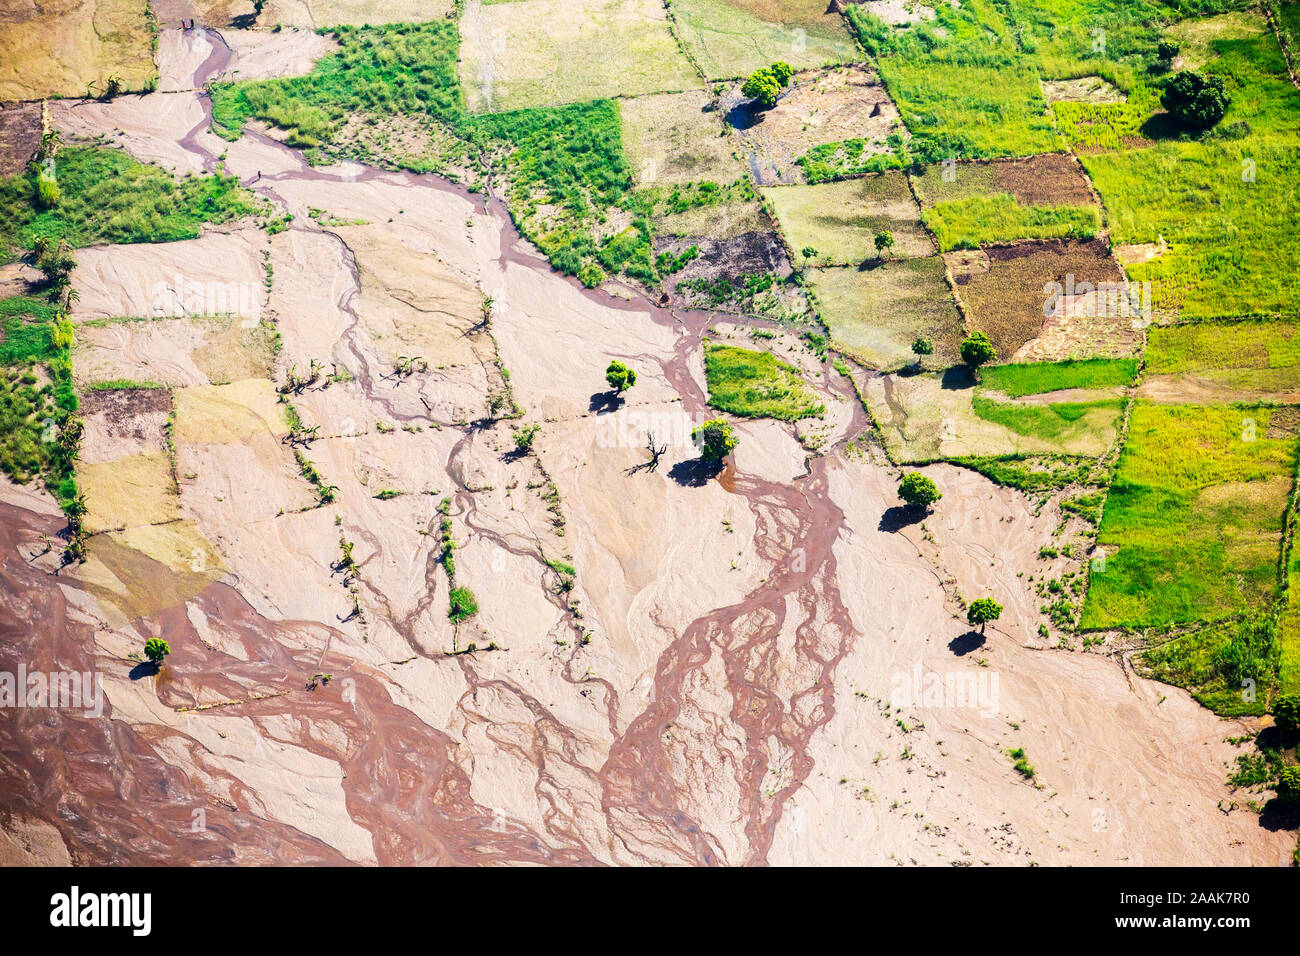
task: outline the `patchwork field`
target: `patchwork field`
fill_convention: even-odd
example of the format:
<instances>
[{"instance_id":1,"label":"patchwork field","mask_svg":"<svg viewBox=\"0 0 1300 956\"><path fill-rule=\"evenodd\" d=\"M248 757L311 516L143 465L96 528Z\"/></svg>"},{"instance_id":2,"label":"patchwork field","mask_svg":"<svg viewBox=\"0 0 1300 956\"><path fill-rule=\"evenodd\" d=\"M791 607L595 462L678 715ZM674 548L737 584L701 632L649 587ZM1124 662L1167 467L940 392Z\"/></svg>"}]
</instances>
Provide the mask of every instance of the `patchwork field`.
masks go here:
<instances>
[{"instance_id":1,"label":"patchwork field","mask_svg":"<svg viewBox=\"0 0 1300 956\"><path fill-rule=\"evenodd\" d=\"M820 313L836 346L872 367L890 369L913 363L915 357L910 348L917 337L926 336L934 341L934 362L956 363L959 343L966 333L945 277L943 260L937 257L889 261L860 268L854 267L809 269L806 274Z\"/></svg>"},{"instance_id":2,"label":"patchwork field","mask_svg":"<svg viewBox=\"0 0 1300 956\"><path fill-rule=\"evenodd\" d=\"M868 378L865 395L873 416L880 425L883 441L893 460L906 463L952 459L1054 455L1096 458L1106 453L1116 440L1124 402L1109 389L1071 391L1067 400L1052 400L1055 395L1023 395L1012 401L998 396L994 388L977 387L960 368L947 371Z\"/></svg>"},{"instance_id":3,"label":"patchwork field","mask_svg":"<svg viewBox=\"0 0 1300 956\"><path fill-rule=\"evenodd\" d=\"M777 60L788 62L797 69L808 69L847 62L858 58L857 48L842 19L831 11L823 0L792 0L778 3L773 0L672 0L670 7L679 38L706 77L712 80L744 76Z\"/></svg>"},{"instance_id":4,"label":"patchwork field","mask_svg":"<svg viewBox=\"0 0 1300 956\"><path fill-rule=\"evenodd\" d=\"M497 111L564 104L617 95L630 96L701 88L702 83L673 40L662 3L651 0L515 0L502 4L468 3L461 21L460 75L470 112Z\"/></svg>"},{"instance_id":5,"label":"patchwork field","mask_svg":"<svg viewBox=\"0 0 1300 956\"><path fill-rule=\"evenodd\" d=\"M902 258L914 258L933 255L934 247L920 220L920 211L902 172L888 172L859 179L808 186L799 185L771 187L763 190L763 195L773 206L784 234L803 265L845 265L862 263L877 258L873 237L882 232L890 232L895 242L887 254Z\"/></svg>"},{"instance_id":6,"label":"patchwork field","mask_svg":"<svg viewBox=\"0 0 1300 956\"><path fill-rule=\"evenodd\" d=\"M1292 489L1300 415L1293 408L1170 406L1140 401L1133 412L1096 541L1107 557L1092 569L1080 626L1087 628L1173 624L1217 619L1265 604L1277 595L1279 553L1284 517Z\"/></svg>"}]
</instances>

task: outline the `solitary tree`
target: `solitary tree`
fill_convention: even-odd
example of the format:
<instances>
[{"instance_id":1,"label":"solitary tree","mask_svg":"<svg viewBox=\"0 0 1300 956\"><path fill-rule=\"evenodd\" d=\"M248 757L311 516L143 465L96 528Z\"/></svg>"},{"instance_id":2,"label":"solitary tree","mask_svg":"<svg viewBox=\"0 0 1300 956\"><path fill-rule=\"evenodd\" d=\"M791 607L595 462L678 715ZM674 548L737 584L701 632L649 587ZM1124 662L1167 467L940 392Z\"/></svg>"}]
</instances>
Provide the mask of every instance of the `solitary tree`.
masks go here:
<instances>
[{"instance_id":1,"label":"solitary tree","mask_svg":"<svg viewBox=\"0 0 1300 956\"><path fill-rule=\"evenodd\" d=\"M1287 694L1279 697L1274 706L1273 711L1276 723L1283 730L1292 731L1300 729L1300 694Z\"/></svg>"},{"instance_id":2,"label":"solitary tree","mask_svg":"<svg viewBox=\"0 0 1300 956\"><path fill-rule=\"evenodd\" d=\"M702 459L712 462L720 462L727 457L736 446L738 442L728 421L722 418L716 418L707 421L692 431L692 440L700 443Z\"/></svg>"},{"instance_id":3,"label":"solitary tree","mask_svg":"<svg viewBox=\"0 0 1300 956\"><path fill-rule=\"evenodd\" d=\"M916 364L919 368L924 357L933 354L934 348L932 340L927 337L918 337L913 343L911 348L916 357Z\"/></svg>"},{"instance_id":4,"label":"solitary tree","mask_svg":"<svg viewBox=\"0 0 1300 956\"><path fill-rule=\"evenodd\" d=\"M605 378L611 388L620 393L635 385L637 376L635 370L629 368L621 361L613 360L606 369Z\"/></svg>"},{"instance_id":5,"label":"solitary tree","mask_svg":"<svg viewBox=\"0 0 1300 956\"><path fill-rule=\"evenodd\" d=\"M900 498L910 506L924 508L928 510L933 503L939 500L942 496L933 480L918 472L911 472L903 477L899 483L898 492Z\"/></svg>"},{"instance_id":6,"label":"solitary tree","mask_svg":"<svg viewBox=\"0 0 1300 956\"><path fill-rule=\"evenodd\" d=\"M160 638L151 638L145 642L144 653L147 659L156 666L161 666L164 658L170 654L170 649L168 643L164 640Z\"/></svg>"},{"instance_id":7,"label":"solitary tree","mask_svg":"<svg viewBox=\"0 0 1300 956\"><path fill-rule=\"evenodd\" d=\"M977 331L961 343L960 354L963 360L978 378L978 370L980 366L995 361L997 357L995 348L987 335L981 331Z\"/></svg>"},{"instance_id":8,"label":"solitary tree","mask_svg":"<svg viewBox=\"0 0 1300 956\"><path fill-rule=\"evenodd\" d=\"M769 68L762 68L751 73L742 86L741 94L757 102L765 109L770 109L776 105L782 86Z\"/></svg>"},{"instance_id":9,"label":"solitary tree","mask_svg":"<svg viewBox=\"0 0 1300 956\"><path fill-rule=\"evenodd\" d=\"M1209 129L1222 119L1231 101L1222 78L1193 71L1180 71L1171 79L1162 94L1162 104L1182 125L1195 130Z\"/></svg>"},{"instance_id":10,"label":"solitary tree","mask_svg":"<svg viewBox=\"0 0 1300 956\"><path fill-rule=\"evenodd\" d=\"M968 623L972 626L979 625L981 634L985 633L985 628L988 622L996 620L1000 617L1003 607L991 598L986 597L977 599L970 604L967 615Z\"/></svg>"},{"instance_id":11,"label":"solitary tree","mask_svg":"<svg viewBox=\"0 0 1300 956\"><path fill-rule=\"evenodd\" d=\"M876 234L874 238L874 243L877 255L877 258L883 259L889 249L895 245L895 240L891 232L887 230Z\"/></svg>"}]
</instances>

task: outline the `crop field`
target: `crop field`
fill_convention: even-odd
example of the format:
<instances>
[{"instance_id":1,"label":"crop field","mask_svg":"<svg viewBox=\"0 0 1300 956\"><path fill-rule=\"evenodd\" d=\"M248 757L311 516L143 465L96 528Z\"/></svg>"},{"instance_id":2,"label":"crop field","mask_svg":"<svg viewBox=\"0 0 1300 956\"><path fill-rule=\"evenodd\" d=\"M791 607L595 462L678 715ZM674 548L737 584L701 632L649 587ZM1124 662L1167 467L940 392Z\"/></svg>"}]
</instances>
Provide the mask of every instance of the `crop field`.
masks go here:
<instances>
[{"instance_id":1,"label":"crop field","mask_svg":"<svg viewBox=\"0 0 1300 956\"><path fill-rule=\"evenodd\" d=\"M705 370L709 393L709 403L712 407L743 417L766 417L790 421L812 417L824 417L825 409L792 366L769 353L716 343L707 343L705 350Z\"/></svg>"},{"instance_id":2,"label":"crop field","mask_svg":"<svg viewBox=\"0 0 1300 956\"><path fill-rule=\"evenodd\" d=\"M324 26L377 24L405 22L421 22L445 19L456 7L455 0L322 0L265 0L258 19L261 24L279 24L314 29Z\"/></svg>"},{"instance_id":3,"label":"crop field","mask_svg":"<svg viewBox=\"0 0 1300 956\"><path fill-rule=\"evenodd\" d=\"M874 236L885 231L891 232L895 242L888 255L901 258L913 258L933 255L934 247L920 220L920 210L909 189L903 172L892 171L857 179L814 185L798 185L771 187L761 191L775 209L777 218L789 243L804 264L821 266L858 264L876 258Z\"/></svg>"},{"instance_id":4,"label":"crop field","mask_svg":"<svg viewBox=\"0 0 1300 956\"><path fill-rule=\"evenodd\" d=\"M503 111L580 102L617 95L628 96L702 88L702 82L673 39L663 5L655 0L515 0L509 3L478 5L467 9L461 22L460 74L470 112Z\"/></svg>"},{"instance_id":5,"label":"crop field","mask_svg":"<svg viewBox=\"0 0 1300 956\"><path fill-rule=\"evenodd\" d=\"M56 4L8 4L0 22L0 101L27 100L58 96L86 96L89 83L101 91L112 77L117 77L125 90L143 90L158 78L153 59L154 34L147 0L72 0Z\"/></svg>"},{"instance_id":6,"label":"crop field","mask_svg":"<svg viewBox=\"0 0 1300 956\"><path fill-rule=\"evenodd\" d=\"M977 387L959 370L869 379L865 393L874 418L879 422L884 443L892 459L899 462L923 462L946 459L981 458L1016 458L1029 455L1061 455L1092 459L1105 454L1116 441L1124 400L1098 389L1082 401L1036 401L1027 395L1025 401L1006 401L991 397L984 387Z\"/></svg>"},{"instance_id":7,"label":"crop field","mask_svg":"<svg viewBox=\"0 0 1300 956\"><path fill-rule=\"evenodd\" d=\"M945 277L943 260L937 257L891 261L863 268L853 267L808 269L806 274L822 319L830 330L834 345L874 368L897 369L914 361L911 345L920 335L933 339L934 348L933 361L952 364L958 360L958 346L966 333Z\"/></svg>"},{"instance_id":8,"label":"crop field","mask_svg":"<svg viewBox=\"0 0 1300 956\"><path fill-rule=\"evenodd\" d=\"M1172 624L1219 619L1268 602L1277 595L1279 547L1295 466L1297 416L1293 410L1258 407L1169 406L1139 401L1134 411L1096 540L1107 553L1104 564L1093 567L1081 622L1083 628Z\"/></svg>"},{"instance_id":9,"label":"crop field","mask_svg":"<svg viewBox=\"0 0 1300 956\"><path fill-rule=\"evenodd\" d=\"M912 184L923 207L925 224L933 231L942 251L1021 239L1073 238L1092 239L1101 229L1100 209L1078 164L1071 156L1047 154L1022 160L952 164L924 167L912 175Z\"/></svg>"},{"instance_id":10,"label":"crop field","mask_svg":"<svg viewBox=\"0 0 1300 956\"><path fill-rule=\"evenodd\" d=\"M862 65L797 73L780 100L779 109L756 111L751 101L743 96L740 82L723 89L719 107L737 133L746 163L759 185L827 180L825 163L810 165L806 157L833 144L857 143L856 163L868 162L868 157L888 156L893 144L901 141L904 133L897 111L877 75Z\"/></svg>"},{"instance_id":11,"label":"crop field","mask_svg":"<svg viewBox=\"0 0 1300 956\"><path fill-rule=\"evenodd\" d=\"M691 91L681 93L655 94L618 100L623 144L628 164L639 186L701 182L730 183L745 177L745 168L736 157L736 144L705 91Z\"/></svg>"},{"instance_id":12,"label":"crop field","mask_svg":"<svg viewBox=\"0 0 1300 956\"><path fill-rule=\"evenodd\" d=\"M1089 359L1078 361L1049 362L997 365L981 370L981 390L1000 392L1011 398L1078 389L1111 389L1127 387L1133 383L1138 371L1137 359Z\"/></svg>"},{"instance_id":13,"label":"crop field","mask_svg":"<svg viewBox=\"0 0 1300 956\"><path fill-rule=\"evenodd\" d=\"M1126 129L1144 128L1151 140L1149 148L1099 151L1080 156L1105 203L1112 238L1120 243L1168 242L1169 251L1149 262L1129 267L1131 279L1152 282L1155 308L1191 318L1261 314L1294 314L1300 291L1300 249L1290 240L1299 193L1294 171L1300 164L1300 92L1290 83L1277 41L1261 17L1252 13L1239 13L1204 21L1195 21L1168 32L1193 60L1204 59L1205 72L1224 76L1233 92L1231 105L1215 130L1197 139L1164 134L1154 117L1158 106L1151 95L1108 110L1121 111Z\"/></svg>"},{"instance_id":14,"label":"crop field","mask_svg":"<svg viewBox=\"0 0 1300 956\"><path fill-rule=\"evenodd\" d=\"M1244 321L1228 323L1209 323L1152 328L1149 333L1142 394L1162 401L1185 400L1198 395L1202 401L1227 403L1254 400L1300 402L1300 330L1294 323L1271 321Z\"/></svg>"},{"instance_id":15,"label":"crop field","mask_svg":"<svg viewBox=\"0 0 1300 956\"><path fill-rule=\"evenodd\" d=\"M672 0L670 5L678 37L708 79L725 79L743 76L776 60L783 60L799 70L838 64L859 59L860 53L842 19L828 10L828 5L820 0L795 0L779 3L774 0Z\"/></svg>"},{"instance_id":16,"label":"crop field","mask_svg":"<svg viewBox=\"0 0 1300 956\"><path fill-rule=\"evenodd\" d=\"M1109 255L1104 241L1078 242L1050 241L989 249L960 269L950 258L957 294L966 310L971 327L985 332L993 342L1000 360L1021 360L1020 351L1043 334L1054 307L1049 284L1059 283L1063 291L1086 284L1121 284L1125 279L1118 263ZM1106 343L1091 334L1076 344L1076 352L1058 358L1084 358L1097 356ZM1118 326L1120 331L1132 329L1132 316L1107 314L1104 307L1100 316L1088 316L1090 322ZM1087 315L1088 309L1075 309L1076 314ZM1064 324L1070 324L1070 315L1066 315Z\"/></svg>"}]
</instances>

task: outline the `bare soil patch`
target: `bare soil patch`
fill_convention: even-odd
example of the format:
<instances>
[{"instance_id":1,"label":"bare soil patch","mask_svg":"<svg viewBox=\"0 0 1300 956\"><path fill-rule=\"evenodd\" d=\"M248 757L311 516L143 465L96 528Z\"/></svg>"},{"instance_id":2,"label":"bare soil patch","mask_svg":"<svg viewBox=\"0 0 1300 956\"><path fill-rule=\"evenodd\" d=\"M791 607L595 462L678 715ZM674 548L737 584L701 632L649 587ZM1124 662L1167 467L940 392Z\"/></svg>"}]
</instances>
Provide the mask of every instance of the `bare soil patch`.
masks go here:
<instances>
[{"instance_id":1,"label":"bare soil patch","mask_svg":"<svg viewBox=\"0 0 1300 956\"><path fill-rule=\"evenodd\" d=\"M167 449L165 429L172 407L171 392L162 388L94 389L83 394L79 405L85 427L80 449L80 459L88 463L109 462L129 455L165 453Z\"/></svg>"},{"instance_id":2,"label":"bare soil patch","mask_svg":"<svg viewBox=\"0 0 1300 956\"><path fill-rule=\"evenodd\" d=\"M40 115L40 105L36 102L0 104L0 176L10 176L23 171L39 146L41 134Z\"/></svg>"},{"instance_id":3,"label":"bare soil patch","mask_svg":"<svg viewBox=\"0 0 1300 956\"><path fill-rule=\"evenodd\" d=\"M863 156L886 152L885 139L892 133L904 134L897 111L875 72L859 65L799 73L773 109L760 110L740 93L741 81L732 84L722 97L719 106L741 141L743 153L755 180L761 185L804 182L805 176L795 160L817 145L858 138L869 142Z\"/></svg>"}]
</instances>

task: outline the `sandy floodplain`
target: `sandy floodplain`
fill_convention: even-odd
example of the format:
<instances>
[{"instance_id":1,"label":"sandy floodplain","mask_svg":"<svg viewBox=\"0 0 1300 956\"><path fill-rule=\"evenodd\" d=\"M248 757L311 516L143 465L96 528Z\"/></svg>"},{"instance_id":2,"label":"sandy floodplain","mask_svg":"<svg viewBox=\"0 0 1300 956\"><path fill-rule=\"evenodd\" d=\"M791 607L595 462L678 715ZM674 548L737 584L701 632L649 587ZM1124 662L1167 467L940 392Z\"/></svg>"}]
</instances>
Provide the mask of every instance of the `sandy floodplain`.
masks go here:
<instances>
[{"instance_id":1,"label":"sandy floodplain","mask_svg":"<svg viewBox=\"0 0 1300 956\"><path fill-rule=\"evenodd\" d=\"M78 380L151 380L92 403L85 470L103 491L86 564L61 568L50 542L64 523L48 494L0 483L0 584L12 613L0 618L0 668L78 669L102 675L103 713L66 709L2 725L0 859L119 863L369 863L1279 864L1290 858L1291 835L1266 830L1225 784L1243 725L1216 719L1180 691L1135 677L1121 656L1064 650L1038 636L1039 600L1025 578L1062 514L953 466L928 466L945 497L925 523L898 518L895 469L862 436L870 426L850 384L781 332L757 345L744 326L584 289L556 274L518 238L501 207L433 179L354 166L316 167L264 135L214 142L204 131L203 100L180 86L97 110L70 103L61 118L177 169L224 167L295 218L271 238L249 226L211 230L186 244L93 247L78 256ZM817 425L739 422L740 448L721 475L702 470L690 434L707 409L703 364L704 335L773 350L797 366L828 412ZM960 601L994 593L1007 609L985 636L968 632ZM615 357L638 369L638 385L621 401L609 397L602 370ZM456 625L447 617L452 584L473 591L479 613ZM139 662L140 644L162 635L173 650L161 672ZM1031 782L1015 772L1008 751L1022 746L1038 772ZM230 285L249 294L223 309L208 301ZM273 43L222 32L231 50ZM515 433L536 424L531 451L519 453ZM222 65L203 57L188 88ZM255 331L272 327L276 345L262 352Z\"/></svg>"}]
</instances>

